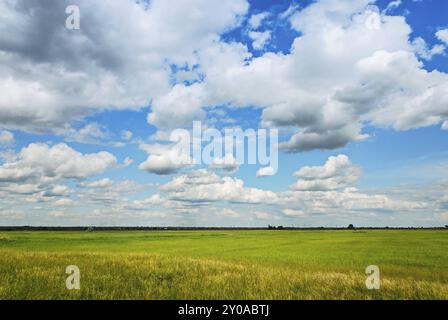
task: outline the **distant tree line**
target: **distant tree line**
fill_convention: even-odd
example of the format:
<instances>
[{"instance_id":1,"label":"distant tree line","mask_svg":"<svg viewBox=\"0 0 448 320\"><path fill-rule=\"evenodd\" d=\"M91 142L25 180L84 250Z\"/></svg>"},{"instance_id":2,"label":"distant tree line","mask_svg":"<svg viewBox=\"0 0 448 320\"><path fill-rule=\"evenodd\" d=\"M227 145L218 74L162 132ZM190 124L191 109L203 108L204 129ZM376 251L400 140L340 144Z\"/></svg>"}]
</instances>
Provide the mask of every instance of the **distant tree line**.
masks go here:
<instances>
[{"instance_id":1,"label":"distant tree line","mask_svg":"<svg viewBox=\"0 0 448 320\"><path fill-rule=\"evenodd\" d=\"M169 230L173 231L192 230L268 230L423 230L448 230L448 225L441 227L364 227L356 227L351 223L348 227L293 227L268 225L268 227L174 227L146 227L142 226L130 227L110 227L104 226L100 227L90 226L88 227L84 226L62 227L36 226L0 226L0 231L84 231L88 232L101 231L156 231Z\"/></svg>"}]
</instances>

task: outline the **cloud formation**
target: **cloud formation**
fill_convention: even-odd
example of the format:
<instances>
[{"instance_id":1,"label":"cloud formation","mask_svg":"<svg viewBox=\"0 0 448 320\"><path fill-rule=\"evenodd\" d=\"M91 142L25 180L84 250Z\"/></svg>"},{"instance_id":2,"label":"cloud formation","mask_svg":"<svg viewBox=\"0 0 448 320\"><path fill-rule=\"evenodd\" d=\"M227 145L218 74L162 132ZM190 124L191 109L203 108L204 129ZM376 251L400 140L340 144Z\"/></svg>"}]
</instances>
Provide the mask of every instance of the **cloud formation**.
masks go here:
<instances>
[{"instance_id":1,"label":"cloud formation","mask_svg":"<svg viewBox=\"0 0 448 320\"><path fill-rule=\"evenodd\" d=\"M62 195L61 190L66 190L64 186L59 186L59 184L71 180L77 180L101 174L106 170L116 165L117 161L114 155L107 152L102 152L90 154L82 154L71 148L65 144L59 144L52 146L41 143L33 143L19 151L15 159L11 159L0 165L0 190L8 191L14 193L33 194L44 192L44 195Z\"/></svg>"},{"instance_id":2,"label":"cloud formation","mask_svg":"<svg viewBox=\"0 0 448 320\"><path fill-rule=\"evenodd\" d=\"M405 130L439 124L447 119L448 74L437 71L426 71L419 57L430 59L433 55L442 53L444 46L439 44L429 49L423 39L411 39L411 28L403 17L390 15L369 4L370 0L341 1L323 0L314 3L290 16L290 24L300 35L294 40L289 54L268 52L253 58L245 45L234 43L214 43L198 53L199 61L198 73L203 75L204 81L193 86L186 86L181 90L194 92L195 101L206 101L206 105L230 104L236 107L256 106L262 109L262 123L266 126L292 128L295 132L288 141L281 146L285 149L294 152L322 149L333 149L343 147L349 142L365 140L368 136L362 131L366 122L379 127L391 127L397 130ZM182 106L180 114L187 114L191 117L199 116L201 109L199 102L189 104L188 113ZM162 116L168 120L163 114L153 110L152 117ZM176 94L179 89L174 87L169 95ZM371 20L377 21L375 25L370 24Z\"/></svg>"},{"instance_id":3,"label":"cloud formation","mask_svg":"<svg viewBox=\"0 0 448 320\"><path fill-rule=\"evenodd\" d=\"M277 200L277 196L273 191L245 187L243 181L239 179L231 177L221 177L204 169L192 171L184 175L178 176L162 187L162 191L167 193L169 199L177 201L188 202L207 203L225 201L236 203L272 203Z\"/></svg>"},{"instance_id":4,"label":"cloud formation","mask_svg":"<svg viewBox=\"0 0 448 320\"><path fill-rule=\"evenodd\" d=\"M0 91L8 93L0 96L0 126L40 132L63 127L69 123L90 113L108 109L133 109L148 106L151 100L164 93L170 88L170 64L195 64L195 51L208 46L219 38L219 34L238 24L240 16L246 13L249 4L244 0L217 1L201 0L176 1L156 0L149 3L145 1L119 0L109 3L89 0L59 1L50 4L45 1L12 0L14 1L0 1L0 9L4 16L0 29ZM69 5L78 5L81 13L81 29L73 31L65 28L65 8ZM186 14L190 8L196 8L194 14Z\"/></svg>"},{"instance_id":5,"label":"cloud formation","mask_svg":"<svg viewBox=\"0 0 448 320\"><path fill-rule=\"evenodd\" d=\"M132 219L155 219L205 224L210 215L249 223L316 219L323 224L345 222L355 217L363 219L392 219L399 215L444 220L447 215L446 184L441 182L428 195L413 188L374 190L357 190L362 171L347 155L332 156L320 166L304 166L293 174L297 181L288 189L271 176L277 171L270 167L258 168L256 185L231 155L218 156L207 169L191 170L191 160L169 136L170 129L190 128L193 120L202 120L207 127L231 124L236 127L256 126L281 128L283 150L290 153L341 148L352 142L369 139L366 128L392 128L397 131L433 126L448 130L448 76L446 72L426 68L424 63L444 58L448 44L448 30L435 25L435 39L414 38L411 27L403 16L393 15L401 10L402 1L393 1L382 11L369 0L318 0L305 7L291 5L285 12L250 10L247 0L159 0L149 1L117 0L110 2L89 0L53 1L0 0L2 19L0 26L0 172L1 219L17 219L32 211L59 219L75 217L104 222L141 221ZM116 128L109 127L91 115L111 110L142 110L147 115L144 128L134 128L124 121ZM79 5L81 12L81 30L73 31L65 29L65 6ZM51 140L63 143L23 143L17 139L30 133L52 133ZM282 51L275 44L279 24L294 38ZM122 170L123 178L101 176L110 168ZM128 175L142 174L147 183L128 180ZM248 110L251 115L242 120L236 113ZM159 178L140 171L165 176ZM139 161L135 169L131 160ZM136 144L141 150L132 150Z\"/></svg>"},{"instance_id":6,"label":"cloud formation","mask_svg":"<svg viewBox=\"0 0 448 320\"><path fill-rule=\"evenodd\" d=\"M294 176L299 178L297 183L290 187L292 190L311 191L315 191L336 190L354 186L356 185L361 175L362 169L358 166L353 164L346 155L330 156L323 166L311 167L303 167L294 173Z\"/></svg>"},{"instance_id":7,"label":"cloud formation","mask_svg":"<svg viewBox=\"0 0 448 320\"><path fill-rule=\"evenodd\" d=\"M0 30L1 49L0 88L8 94L0 96L0 123L3 127L39 132L59 128L59 132L70 129L70 123L92 112L108 109L128 109L152 106L147 121L162 131L190 125L191 121L205 117L205 108L228 104L237 107L255 106L262 109L262 124L269 126L293 128L295 132L282 147L293 152L321 149L334 149L367 137L363 130L364 123L404 130L442 123L447 120L448 76L442 72L425 70L418 58L428 59L444 50L442 43L430 48L422 38L411 39L411 29L403 17L387 15L401 3L394 1L383 13L368 0L341 1L337 0L322 0L288 14L290 25L299 33L293 42L289 53L268 52L254 58L244 43L224 42L219 35L240 25L248 10L248 3L244 0L217 1L191 0L182 3L157 0L149 3L126 0L118 0L111 4L88 0L75 0L82 13L82 28L75 33L65 28L65 0L49 7L42 2L14 1L1 1L1 9L7 17ZM269 31L258 31L270 13L263 12L250 16L248 24L255 49L261 50L270 36ZM446 42L446 30L442 29L436 35L440 41ZM195 8L196 14L185 14L187 8ZM97 130L88 130L87 134L102 134ZM184 79L172 85L172 79ZM374 27L368 21L376 21Z\"/></svg>"}]
</instances>

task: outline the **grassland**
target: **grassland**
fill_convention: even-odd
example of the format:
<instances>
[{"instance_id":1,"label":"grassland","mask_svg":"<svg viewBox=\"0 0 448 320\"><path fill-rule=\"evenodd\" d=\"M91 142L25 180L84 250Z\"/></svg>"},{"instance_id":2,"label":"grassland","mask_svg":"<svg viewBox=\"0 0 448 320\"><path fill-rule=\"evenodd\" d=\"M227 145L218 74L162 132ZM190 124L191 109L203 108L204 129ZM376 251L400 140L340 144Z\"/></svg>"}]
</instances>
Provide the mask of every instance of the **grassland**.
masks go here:
<instances>
[{"instance_id":1,"label":"grassland","mask_svg":"<svg viewBox=\"0 0 448 320\"><path fill-rule=\"evenodd\" d=\"M448 231L406 231L384 230L380 231L145 231L109 232L0 232L0 299L448 299ZM69 265L77 265L81 271L81 290L68 291L65 286L65 268ZM366 276L364 272L367 265L378 265L381 270L381 290L367 290L365 284Z\"/></svg>"}]
</instances>

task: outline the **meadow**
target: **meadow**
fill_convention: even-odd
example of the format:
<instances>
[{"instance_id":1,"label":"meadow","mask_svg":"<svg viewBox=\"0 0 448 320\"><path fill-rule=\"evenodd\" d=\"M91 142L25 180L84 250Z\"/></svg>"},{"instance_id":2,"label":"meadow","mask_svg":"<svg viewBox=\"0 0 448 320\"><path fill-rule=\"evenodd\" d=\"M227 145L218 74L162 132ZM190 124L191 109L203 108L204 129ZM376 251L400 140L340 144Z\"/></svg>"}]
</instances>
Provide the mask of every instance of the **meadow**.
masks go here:
<instances>
[{"instance_id":1,"label":"meadow","mask_svg":"<svg viewBox=\"0 0 448 320\"><path fill-rule=\"evenodd\" d=\"M368 230L324 231L227 231L218 230L214 231L136 231L90 232L0 232L0 299L255 299L448 299L448 232L443 230ZM365 284L366 279L365 268L370 265L378 265L381 272L381 289L368 291ZM81 290L67 290L65 282L67 277L65 270L68 265L78 265L81 275Z\"/></svg>"}]
</instances>

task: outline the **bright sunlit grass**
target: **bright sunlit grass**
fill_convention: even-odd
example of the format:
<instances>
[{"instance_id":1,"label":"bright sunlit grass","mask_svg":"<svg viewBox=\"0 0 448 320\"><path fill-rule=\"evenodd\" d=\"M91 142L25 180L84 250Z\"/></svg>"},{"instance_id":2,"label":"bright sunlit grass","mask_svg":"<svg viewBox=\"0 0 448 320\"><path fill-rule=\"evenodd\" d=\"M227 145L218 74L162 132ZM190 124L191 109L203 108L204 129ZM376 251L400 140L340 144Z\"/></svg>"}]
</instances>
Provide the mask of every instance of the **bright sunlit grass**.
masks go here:
<instances>
[{"instance_id":1,"label":"bright sunlit grass","mask_svg":"<svg viewBox=\"0 0 448 320\"><path fill-rule=\"evenodd\" d=\"M448 231L386 231L169 231L111 232L0 232L0 299L6 299L365 299L448 299ZM365 284L365 268L369 265L378 265L381 271L381 290L367 290ZM81 273L81 290L67 291L65 268L69 265L78 265Z\"/></svg>"}]
</instances>

